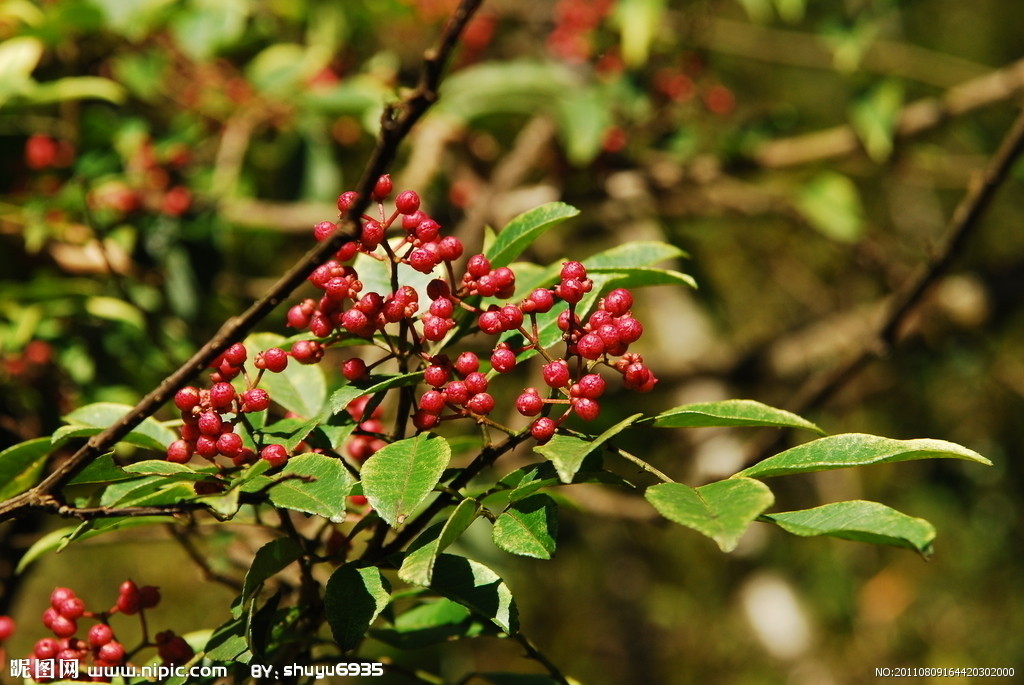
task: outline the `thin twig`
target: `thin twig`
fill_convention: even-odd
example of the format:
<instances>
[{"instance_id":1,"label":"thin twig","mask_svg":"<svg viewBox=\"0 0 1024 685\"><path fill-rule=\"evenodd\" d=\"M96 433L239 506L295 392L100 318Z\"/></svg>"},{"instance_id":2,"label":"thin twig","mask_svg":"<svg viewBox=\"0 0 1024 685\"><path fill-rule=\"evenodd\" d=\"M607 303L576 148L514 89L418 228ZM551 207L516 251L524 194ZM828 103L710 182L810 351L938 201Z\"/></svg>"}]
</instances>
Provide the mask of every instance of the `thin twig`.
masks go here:
<instances>
[{"instance_id":1,"label":"thin twig","mask_svg":"<svg viewBox=\"0 0 1024 685\"><path fill-rule=\"evenodd\" d=\"M565 677L557 667L541 652L536 648L526 636L518 632L512 636L525 650L529 658L535 660L545 668L554 680L562 685L570 685Z\"/></svg>"}]
</instances>

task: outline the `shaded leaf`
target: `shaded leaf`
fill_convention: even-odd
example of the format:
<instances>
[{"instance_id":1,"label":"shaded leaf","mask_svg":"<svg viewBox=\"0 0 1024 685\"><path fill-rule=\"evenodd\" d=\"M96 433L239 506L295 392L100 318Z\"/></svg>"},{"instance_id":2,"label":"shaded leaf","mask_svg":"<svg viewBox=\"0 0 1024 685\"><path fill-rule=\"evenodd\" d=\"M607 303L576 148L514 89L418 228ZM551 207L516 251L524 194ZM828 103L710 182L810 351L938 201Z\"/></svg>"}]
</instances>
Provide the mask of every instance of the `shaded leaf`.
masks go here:
<instances>
[{"instance_id":1,"label":"shaded leaf","mask_svg":"<svg viewBox=\"0 0 1024 685\"><path fill-rule=\"evenodd\" d=\"M775 523L792 534L803 536L815 536L822 535L875 544L891 545L913 549L926 556L930 554L933 541L936 535L934 527L926 520L909 516L880 503L860 500L833 503L805 510L765 514L761 518Z\"/></svg>"},{"instance_id":2,"label":"shaded leaf","mask_svg":"<svg viewBox=\"0 0 1024 685\"><path fill-rule=\"evenodd\" d=\"M400 525L437 485L451 455L450 447L444 439L434 434L425 433L386 446L370 457L364 464L361 471L361 480L364 494L369 500L375 511L392 527Z\"/></svg>"},{"instance_id":3,"label":"shaded leaf","mask_svg":"<svg viewBox=\"0 0 1024 685\"><path fill-rule=\"evenodd\" d=\"M33 487L38 481L45 466L46 460L53 447L49 438L43 437L16 444L3 450L0 454L0 501L5 500Z\"/></svg>"},{"instance_id":4,"label":"shaded leaf","mask_svg":"<svg viewBox=\"0 0 1024 685\"><path fill-rule=\"evenodd\" d=\"M303 553L301 546L291 538L283 537L272 540L261 547L255 554L251 565L245 576L240 604L244 606L248 601L262 586L265 581L298 559Z\"/></svg>"},{"instance_id":5,"label":"shaded leaf","mask_svg":"<svg viewBox=\"0 0 1024 685\"><path fill-rule=\"evenodd\" d=\"M97 483L108 483L136 478L134 474L128 474L114 461L112 453L106 453L93 460L67 484L71 485Z\"/></svg>"},{"instance_id":6,"label":"shaded leaf","mask_svg":"<svg viewBox=\"0 0 1024 685\"><path fill-rule=\"evenodd\" d=\"M345 385L333 392L329 400L330 413L337 414L345 410L349 403L359 397L367 395L371 395L394 388L418 385L422 378L422 372L415 372L406 374L386 375L372 375L364 381Z\"/></svg>"},{"instance_id":7,"label":"shaded leaf","mask_svg":"<svg viewBox=\"0 0 1024 685\"><path fill-rule=\"evenodd\" d=\"M756 480L735 477L694 488L678 483L663 483L648 488L644 496L662 516L676 523L693 529L715 540L722 551L732 551L749 525L774 502L774 496L767 486Z\"/></svg>"},{"instance_id":8,"label":"shaded leaf","mask_svg":"<svg viewBox=\"0 0 1024 685\"><path fill-rule=\"evenodd\" d=\"M474 620L469 609L446 598L440 598L424 603L405 611L396 618L393 626L369 631L374 638L401 649L417 649L446 641L453 638L472 637L480 633L480 624Z\"/></svg>"},{"instance_id":9,"label":"shaded leaf","mask_svg":"<svg viewBox=\"0 0 1024 685\"><path fill-rule=\"evenodd\" d=\"M436 560L430 588L448 598L465 606L477 614L490 620L507 633L512 634L518 632L518 611L510 590L501 578L489 568L480 563L463 557L446 554L440 554Z\"/></svg>"},{"instance_id":10,"label":"shaded leaf","mask_svg":"<svg viewBox=\"0 0 1024 685\"><path fill-rule=\"evenodd\" d=\"M289 458L279 477L280 481L269 490L269 496L274 505L320 516L334 520L345 517L345 500L354 481L345 469L339 459L316 453L308 453Z\"/></svg>"},{"instance_id":11,"label":"shaded leaf","mask_svg":"<svg viewBox=\"0 0 1024 685\"><path fill-rule=\"evenodd\" d=\"M795 201L798 210L817 231L830 238L843 242L854 242L862 235L865 223L864 213L857 188L851 180L842 174L826 170L802 185Z\"/></svg>"},{"instance_id":12,"label":"shaded leaf","mask_svg":"<svg viewBox=\"0 0 1024 685\"><path fill-rule=\"evenodd\" d=\"M318 416L323 408L327 394L325 377L321 368L318 364L303 365L290 358L287 367L280 373L264 372L260 385L270 394L272 401L306 419ZM256 354L272 347L280 347L290 349L283 336L271 333L256 333L246 339L245 344L250 359L255 359Z\"/></svg>"},{"instance_id":13,"label":"shaded leaf","mask_svg":"<svg viewBox=\"0 0 1024 685\"><path fill-rule=\"evenodd\" d=\"M343 651L349 651L358 646L369 627L387 605L390 597L390 585L377 567L358 568L352 564L345 564L337 569L331 576L326 586L324 600L327 618L335 640Z\"/></svg>"},{"instance_id":14,"label":"shaded leaf","mask_svg":"<svg viewBox=\"0 0 1024 685\"><path fill-rule=\"evenodd\" d=\"M696 289L698 284L693 277L679 271L649 267L634 267L632 268L600 268L588 269L588 274L608 274L615 277L608 287L634 288L661 285L684 285Z\"/></svg>"},{"instance_id":15,"label":"shaded leaf","mask_svg":"<svg viewBox=\"0 0 1024 685\"><path fill-rule=\"evenodd\" d=\"M893 137L902 109L904 98L904 90L901 83L893 79L886 79L859 97L852 105L849 113L851 124L869 157L875 162L880 163L888 159L893 149Z\"/></svg>"},{"instance_id":16,"label":"shaded leaf","mask_svg":"<svg viewBox=\"0 0 1024 685\"><path fill-rule=\"evenodd\" d=\"M464 499L456 507L446 521L432 526L417 538L406 555L398 574L402 580L416 585L429 586L433 572L433 568L437 555L453 543L469 526L474 521L480 510L480 503L473 499Z\"/></svg>"},{"instance_id":17,"label":"shaded leaf","mask_svg":"<svg viewBox=\"0 0 1024 685\"><path fill-rule=\"evenodd\" d=\"M556 502L547 494L537 494L513 502L495 521L492 530L492 539L499 548L509 553L543 559L550 559L555 550L558 523Z\"/></svg>"},{"instance_id":18,"label":"shaded leaf","mask_svg":"<svg viewBox=\"0 0 1024 685\"><path fill-rule=\"evenodd\" d=\"M803 428L823 435L824 431L811 422L795 414L751 400L733 399L721 401L686 404L664 411L653 418L654 426L659 427L754 426L769 426Z\"/></svg>"},{"instance_id":19,"label":"shaded leaf","mask_svg":"<svg viewBox=\"0 0 1024 685\"><path fill-rule=\"evenodd\" d=\"M790 449L766 459L742 471L736 475L750 477L765 477L843 468L873 464L935 458L956 458L991 465L990 461L981 455L955 443L931 439L898 440L867 434L842 434L818 439Z\"/></svg>"}]
</instances>

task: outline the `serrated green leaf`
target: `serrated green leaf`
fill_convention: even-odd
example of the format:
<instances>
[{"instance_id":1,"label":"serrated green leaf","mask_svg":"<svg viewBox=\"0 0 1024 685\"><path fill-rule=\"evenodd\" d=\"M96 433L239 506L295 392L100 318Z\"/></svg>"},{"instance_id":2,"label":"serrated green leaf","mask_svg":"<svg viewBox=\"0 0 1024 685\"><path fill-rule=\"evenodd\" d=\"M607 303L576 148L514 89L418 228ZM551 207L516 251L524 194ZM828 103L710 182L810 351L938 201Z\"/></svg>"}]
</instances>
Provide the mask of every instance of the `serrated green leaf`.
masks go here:
<instances>
[{"instance_id":1,"label":"serrated green leaf","mask_svg":"<svg viewBox=\"0 0 1024 685\"><path fill-rule=\"evenodd\" d=\"M762 461L740 472L736 476L755 477L760 478L774 476L843 468L873 464L935 458L956 458L991 465L990 461L981 455L955 443L931 439L898 440L867 434L841 434L818 439L790 449Z\"/></svg>"},{"instance_id":2,"label":"serrated green leaf","mask_svg":"<svg viewBox=\"0 0 1024 685\"><path fill-rule=\"evenodd\" d=\"M106 428L121 420L133 407L121 404L105 402L101 402L80 407L61 418L67 423L73 425ZM134 428L133 432L151 438L153 442L147 446L158 450L166 448L179 437L173 431L152 418L147 418Z\"/></svg>"},{"instance_id":3,"label":"serrated green leaf","mask_svg":"<svg viewBox=\"0 0 1024 685\"><path fill-rule=\"evenodd\" d=\"M648 488L644 496L662 516L674 522L695 530L713 539L724 552L732 551L749 525L774 502L774 496L768 487L759 481L735 477L694 488L678 483L663 483Z\"/></svg>"},{"instance_id":4,"label":"serrated green leaf","mask_svg":"<svg viewBox=\"0 0 1024 685\"><path fill-rule=\"evenodd\" d=\"M416 585L429 586L432 577L434 564L437 556L453 543L469 526L476 518L480 510L480 503L473 499L464 499L456 507L448 519L428 529L412 544L398 572L399 577L404 581Z\"/></svg>"},{"instance_id":5,"label":"serrated green leaf","mask_svg":"<svg viewBox=\"0 0 1024 685\"><path fill-rule=\"evenodd\" d=\"M734 426L768 426L802 428L824 435L824 431L811 422L795 414L751 400L732 399L722 401L686 404L668 410L653 417L654 426L671 428L682 427Z\"/></svg>"},{"instance_id":6,"label":"serrated green leaf","mask_svg":"<svg viewBox=\"0 0 1024 685\"><path fill-rule=\"evenodd\" d=\"M493 268L506 266L514 261L538 236L559 223L579 214L579 210L567 204L559 202L550 202L523 213L512 219L498 235L496 239L485 254L490 261Z\"/></svg>"},{"instance_id":7,"label":"serrated green leaf","mask_svg":"<svg viewBox=\"0 0 1024 685\"><path fill-rule=\"evenodd\" d=\"M470 637L480 633L480 626L473 618L469 609L446 598L437 598L414 607L396 617L393 626L369 631L373 637L385 643L405 650L422 648L455 638Z\"/></svg>"},{"instance_id":8,"label":"serrated green leaf","mask_svg":"<svg viewBox=\"0 0 1024 685\"><path fill-rule=\"evenodd\" d=\"M926 520L909 516L880 503L860 500L831 503L810 509L762 515L763 519L773 522L792 534L803 536L815 536L824 535L867 543L897 546L915 550L925 556L929 556L936 533L934 527Z\"/></svg>"},{"instance_id":9,"label":"serrated green leaf","mask_svg":"<svg viewBox=\"0 0 1024 685\"><path fill-rule=\"evenodd\" d=\"M591 441L573 436L557 434L546 444L534 449L554 464L563 483L571 483L576 473L587 456L608 440L637 421L643 414L636 414L621 421L608 429Z\"/></svg>"},{"instance_id":10,"label":"serrated green leaf","mask_svg":"<svg viewBox=\"0 0 1024 685\"><path fill-rule=\"evenodd\" d=\"M349 651L358 646L372 623L388 604L391 588L388 582L377 567L356 568L353 564L347 564L338 568L331 576L326 586L324 599L327 618L335 640L343 651Z\"/></svg>"},{"instance_id":11,"label":"serrated green leaf","mask_svg":"<svg viewBox=\"0 0 1024 685\"><path fill-rule=\"evenodd\" d=\"M333 520L345 515L345 500L348 495L354 480L347 472L339 459L316 453L307 453L290 458L278 478L280 482L272 487L269 492L270 499L277 506L317 515Z\"/></svg>"},{"instance_id":12,"label":"serrated green leaf","mask_svg":"<svg viewBox=\"0 0 1024 685\"><path fill-rule=\"evenodd\" d=\"M795 201L797 208L814 229L827 237L843 242L855 242L863 233L865 223L864 212L856 185L847 177L836 172L825 171L801 185Z\"/></svg>"},{"instance_id":13,"label":"serrated green leaf","mask_svg":"<svg viewBox=\"0 0 1024 685\"><path fill-rule=\"evenodd\" d=\"M344 385L332 393L328 403L331 413L337 414L345 410L349 403L358 397L375 394L399 387L413 386L419 383L423 375L421 371L412 373L391 375L372 375L364 381Z\"/></svg>"},{"instance_id":14,"label":"serrated green leaf","mask_svg":"<svg viewBox=\"0 0 1024 685\"><path fill-rule=\"evenodd\" d=\"M303 551L300 545L293 538L283 537L272 540L261 547L256 553L244 580L240 604L244 606L260 588L266 580L279 572L302 556Z\"/></svg>"},{"instance_id":15,"label":"serrated green leaf","mask_svg":"<svg viewBox=\"0 0 1024 685\"><path fill-rule=\"evenodd\" d=\"M499 576L483 564L456 555L442 554L436 558L431 587L436 592L468 608L477 614L491 621L507 633L514 634L518 631L518 611L511 591Z\"/></svg>"},{"instance_id":16,"label":"serrated green leaf","mask_svg":"<svg viewBox=\"0 0 1024 685\"><path fill-rule=\"evenodd\" d=\"M376 512L392 527L400 525L427 496L437 484L450 459L451 452L448 444L441 436L426 433L385 446L364 463L361 472L363 491Z\"/></svg>"},{"instance_id":17,"label":"serrated green leaf","mask_svg":"<svg viewBox=\"0 0 1024 685\"><path fill-rule=\"evenodd\" d=\"M5 500L33 487L38 481L45 466L46 460L53 447L49 438L43 437L19 443L3 450L0 454L0 501Z\"/></svg>"},{"instance_id":18,"label":"serrated green leaf","mask_svg":"<svg viewBox=\"0 0 1024 685\"><path fill-rule=\"evenodd\" d=\"M263 374L260 385L270 394L272 400L288 410L308 419L318 416L323 409L327 395L326 382L322 368L318 364L302 365L290 359L286 369L279 373L268 372ZM255 359L256 354L272 347L288 347L283 336L271 333L257 333L247 337L245 344L250 359Z\"/></svg>"},{"instance_id":19,"label":"serrated green leaf","mask_svg":"<svg viewBox=\"0 0 1024 685\"><path fill-rule=\"evenodd\" d=\"M263 432L270 442L275 442L283 445L289 453L294 452L297 448L320 423L320 416L309 419L295 418L284 418L264 428Z\"/></svg>"},{"instance_id":20,"label":"serrated green leaf","mask_svg":"<svg viewBox=\"0 0 1024 685\"><path fill-rule=\"evenodd\" d=\"M509 553L542 559L550 559L555 550L558 523L556 502L547 494L537 494L513 502L507 509L498 516L492 528L492 539L499 548Z\"/></svg>"}]
</instances>

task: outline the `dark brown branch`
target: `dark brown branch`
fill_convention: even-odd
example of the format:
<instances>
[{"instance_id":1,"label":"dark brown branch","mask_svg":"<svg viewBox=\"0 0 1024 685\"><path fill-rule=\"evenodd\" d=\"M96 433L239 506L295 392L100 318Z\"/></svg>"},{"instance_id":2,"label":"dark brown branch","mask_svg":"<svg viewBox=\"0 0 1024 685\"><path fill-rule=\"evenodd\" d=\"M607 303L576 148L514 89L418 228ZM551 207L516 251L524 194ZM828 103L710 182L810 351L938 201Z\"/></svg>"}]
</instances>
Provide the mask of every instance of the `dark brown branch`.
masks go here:
<instances>
[{"instance_id":1,"label":"dark brown branch","mask_svg":"<svg viewBox=\"0 0 1024 685\"><path fill-rule=\"evenodd\" d=\"M228 320L209 341L178 369L164 380L119 421L93 437L79 450L59 465L41 482L30 490L0 504L0 522L34 509L53 507L56 492L93 460L110 449L131 430L169 401L174 394L230 345L241 339L278 306L303 282L316 266L326 261L343 245L356 239L354 232L356 221L369 205L374 184L393 162L398 148L413 126L436 100L444 68L456 46L462 31L483 0L463 0L447 24L436 47L427 50L418 86L399 103L386 108L382 118L378 142L358 185L359 199L344 217L339 230L329 239L313 247L261 298L241 315Z\"/></svg>"},{"instance_id":2,"label":"dark brown branch","mask_svg":"<svg viewBox=\"0 0 1024 685\"><path fill-rule=\"evenodd\" d=\"M879 326L871 342L844 364L823 377L812 378L798 391L790 409L797 413L803 413L826 402L874 358L884 355L898 342L905 324L932 286L946 274L970 237L978 228L981 218L990 205L1000 186L1007 180L1014 164L1024 152L1024 110L1015 121L987 166L973 181L951 217L942 246L914 279L909 282L893 299L887 315ZM758 450L755 460L763 458L777 445L773 444L769 448Z\"/></svg>"}]
</instances>

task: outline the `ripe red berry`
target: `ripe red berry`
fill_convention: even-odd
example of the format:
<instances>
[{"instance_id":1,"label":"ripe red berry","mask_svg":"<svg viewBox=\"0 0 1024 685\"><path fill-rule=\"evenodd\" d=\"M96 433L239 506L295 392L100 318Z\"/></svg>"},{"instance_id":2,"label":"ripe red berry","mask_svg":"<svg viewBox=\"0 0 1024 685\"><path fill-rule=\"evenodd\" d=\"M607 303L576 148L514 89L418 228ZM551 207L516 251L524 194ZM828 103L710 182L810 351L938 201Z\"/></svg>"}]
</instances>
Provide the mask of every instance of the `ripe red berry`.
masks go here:
<instances>
[{"instance_id":1,"label":"ripe red berry","mask_svg":"<svg viewBox=\"0 0 1024 685\"><path fill-rule=\"evenodd\" d=\"M590 421L596 419L600 412L600 405L595 400L585 397L573 398L572 407L575 413L584 421Z\"/></svg>"},{"instance_id":2,"label":"ripe red berry","mask_svg":"<svg viewBox=\"0 0 1024 685\"><path fill-rule=\"evenodd\" d=\"M504 330L504 323L498 310L490 310L482 313L478 318L478 325L481 331L490 335L496 335L500 333Z\"/></svg>"},{"instance_id":3,"label":"ripe red berry","mask_svg":"<svg viewBox=\"0 0 1024 685\"><path fill-rule=\"evenodd\" d=\"M259 388L253 388L243 392L241 396L242 408L242 412L255 412L262 411L268 408L270 403L270 395L266 390Z\"/></svg>"},{"instance_id":4,"label":"ripe red berry","mask_svg":"<svg viewBox=\"0 0 1024 685\"><path fill-rule=\"evenodd\" d=\"M375 201L380 202L387 198L391 193L393 189L393 183L389 174L385 174L379 177L372 192L372 196Z\"/></svg>"},{"instance_id":5,"label":"ripe red berry","mask_svg":"<svg viewBox=\"0 0 1024 685\"><path fill-rule=\"evenodd\" d=\"M402 215L410 215L415 213L420 207L420 198L415 191L407 190L398 194L395 201L396 208Z\"/></svg>"},{"instance_id":6,"label":"ripe red berry","mask_svg":"<svg viewBox=\"0 0 1024 685\"><path fill-rule=\"evenodd\" d=\"M245 347L242 343L233 343L223 354L224 359L234 366L241 366L247 361L247 351Z\"/></svg>"},{"instance_id":7,"label":"ripe red berry","mask_svg":"<svg viewBox=\"0 0 1024 685\"><path fill-rule=\"evenodd\" d=\"M161 599L159 588L155 586L150 586L142 586L139 590L140 606L144 609L152 608L158 605Z\"/></svg>"},{"instance_id":8,"label":"ripe red berry","mask_svg":"<svg viewBox=\"0 0 1024 685\"><path fill-rule=\"evenodd\" d=\"M433 414L422 410L417 410L413 416L413 424L417 430L428 430L437 426L440 422L440 418L437 414Z\"/></svg>"},{"instance_id":9,"label":"ripe red berry","mask_svg":"<svg viewBox=\"0 0 1024 685\"><path fill-rule=\"evenodd\" d=\"M442 296L434 300L430 306L429 312L435 316L446 319L451 318L454 312L454 303L450 298Z\"/></svg>"},{"instance_id":10,"label":"ripe red berry","mask_svg":"<svg viewBox=\"0 0 1024 685\"><path fill-rule=\"evenodd\" d=\"M226 409L232 405L236 396L236 392L234 388L230 383L224 382L214 383L209 392L210 403L214 409Z\"/></svg>"},{"instance_id":11,"label":"ripe red berry","mask_svg":"<svg viewBox=\"0 0 1024 685\"><path fill-rule=\"evenodd\" d=\"M568 261L563 263L560 273L560 277L563 282L572 279L583 280L587 274L586 269L583 264L577 261Z\"/></svg>"},{"instance_id":12,"label":"ripe red berry","mask_svg":"<svg viewBox=\"0 0 1024 685\"><path fill-rule=\"evenodd\" d=\"M620 316L624 315L629 311L633 304L633 297L629 290L622 288L617 288L606 295L602 304L603 309L615 316Z\"/></svg>"},{"instance_id":13,"label":"ripe red berry","mask_svg":"<svg viewBox=\"0 0 1024 685\"><path fill-rule=\"evenodd\" d=\"M443 366L433 364L426 367L424 371L424 381L429 385L435 388L439 388L450 380L450 372Z\"/></svg>"},{"instance_id":14,"label":"ripe red berry","mask_svg":"<svg viewBox=\"0 0 1024 685\"><path fill-rule=\"evenodd\" d=\"M40 659L53 659L60 650L60 645L59 641L53 638L42 638L35 643L33 649L33 654Z\"/></svg>"},{"instance_id":15,"label":"ripe red berry","mask_svg":"<svg viewBox=\"0 0 1024 685\"><path fill-rule=\"evenodd\" d=\"M553 419L546 417L542 417L535 420L531 426L530 432L532 437L539 443L543 444L550 440L554 433L557 427L557 423Z\"/></svg>"},{"instance_id":16,"label":"ripe red berry","mask_svg":"<svg viewBox=\"0 0 1024 685\"><path fill-rule=\"evenodd\" d=\"M446 405L445 397L442 392L435 390L429 390L420 398L419 405L420 409L428 413L437 415L443 411Z\"/></svg>"},{"instance_id":17,"label":"ripe red berry","mask_svg":"<svg viewBox=\"0 0 1024 685\"><path fill-rule=\"evenodd\" d=\"M12 637L16 629L16 625L14 621L10 616L4 615L0 615L0 645L11 637Z\"/></svg>"},{"instance_id":18,"label":"ripe red berry","mask_svg":"<svg viewBox=\"0 0 1024 685\"><path fill-rule=\"evenodd\" d=\"M466 374L464 381L467 389L471 395L487 391L488 381L484 374L478 371L474 371Z\"/></svg>"},{"instance_id":19,"label":"ripe red berry","mask_svg":"<svg viewBox=\"0 0 1024 685\"><path fill-rule=\"evenodd\" d=\"M579 326L580 321L578 316L566 309L559 314L556 321L558 328L563 331L568 331L571 324L574 328Z\"/></svg>"},{"instance_id":20,"label":"ripe red berry","mask_svg":"<svg viewBox=\"0 0 1024 685\"><path fill-rule=\"evenodd\" d=\"M477 279L489 273L491 269L490 261L482 254L478 254L470 257L467 263L467 271L473 278Z\"/></svg>"},{"instance_id":21,"label":"ripe red berry","mask_svg":"<svg viewBox=\"0 0 1024 685\"><path fill-rule=\"evenodd\" d=\"M286 352L280 348L274 347L261 352L257 357L255 361L255 365L257 369L265 369L268 371L276 373L283 371L286 367L288 362L288 356Z\"/></svg>"},{"instance_id":22,"label":"ripe red berry","mask_svg":"<svg viewBox=\"0 0 1024 685\"><path fill-rule=\"evenodd\" d=\"M385 236L386 230L385 226L379 222L374 220L366 220L363 224L360 234L360 240L364 248L371 251L379 245L383 240Z\"/></svg>"},{"instance_id":23,"label":"ripe red berry","mask_svg":"<svg viewBox=\"0 0 1024 685\"><path fill-rule=\"evenodd\" d=\"M581 377L573 389L577 391L580 397L592 399L599 399L604 393L606 388L606 384L603 378L597 374L587 374Z\"/></svg>"},{"instance_id":24,"label":"ripe red berry","mask_svg":"<svg viewBox=\"0 0 1024 685\"><path fill-rule=\"evenodd\" d=\"M176 463L185 463L190 460L194 451L194 445L184 440L176 440L169 445L167 449L167 460Z\"/></svg>"},{"instance_id":25,"label":"ripe red berry","mask_svg":"<svg viewBox=\"0 0 1024 685\"><path fill-rule=\"evenodd\" d=\"M616 320L615 325L619 335L620 341L628 344L634 342L640 338L643 332L643 327L638 320L631 317L623 317Z\"/></svg>"},{"instance_id":26,"label":"ripe red berry","mask_svg":"<svg viewBox=\"0 0 1024 685\"><path fill-rule=\"evenodd\" d=\"M524 318L522 310L518 307L513 305L506 305L499 310L499 316L502 322L504 330L516 330L523 324Z\"/></svg>"},{"instance_id":27,"label":"ripe red berry","mask_svg":"<svg viewBox=\"0 0 1024 685\"><path fill-rule=\"evenodd\" d=\"M493 352L490 358L492 368L499 373L505 373L511 371L515 367L517 362L515 353L510 349L504 343L500 343L498 347Z\"/></svg>"},{"instance_id":28,"label":"ripe red berry","mask_svg":"<svg viewBox=\"0 0 1024 685\"><path fill-rule=\"evenodd\" d=\"M582 336L577 343L577 349L579 354L586 359L595 360L599 358L605 351L605 343L598 334L591 332Z\"/></svg>"},{"instance_id":29,"label":"ripe red berry","mask_svg":"<svg viewBox=\"0 0 1024 685\"><path fill-rule=\"evenodd\" d=\"M576 279L568 279L555 287L555 292L560 298L569 303L574 304L582 300L587 291L584 281Z\"/></svg>"},{"instance_id":30,"label":"ripe red berry","mask_svg":"<svg viewBox=\"0 0 1024 685\"><path fill-rule=\"evenodd\" d=\"M241 436L233 432L231 433L224 433L219 436L216 442L217 451L221 454L228 457L234 457L243 446L243 440Z\"/></svg>"},{"instance_id":31,"label":"ripe red berry","mask_svg":"<svg viewBox=\"0 0 1024 685\"><path fill-rule=\"evenodd\" d=\"M85 604L79 597L72 597L63 601L56 609L59 614L65 618L71 620L75 620L81 617L85 612Z\"/></svg>"},{"instance_id":32,"label":"ripe red berry","mask_svg":"<svg viewBox=\"0 0 1024 685\"><path fill-rule=\"evenodd\" d=\"M463 246L460 240L453 236L444 236L438 243L438 255L445 261L453 261L459 259L463 253Z\"/></svg>"},{"instance_id":33,"label":"ripe red berry","mask_svg":"<svg viewBox=\"0 0 1024 685\"><path fill-rule=\"evenodd\" d=\"M478 371L479 367L479 358L475 353L467 351L460 354L454 365L455 369L460 375L465 376L473 372Z\"/></svg>"},{"instance_id":34,"label":"ripe red berry","mask_svg":"<svg viewBox=\"0 0 1024 685\"><path fill-rule=\"evenodd\" d=\"M50 604L53 609L57 610L65 601L76 597L76 593L72 589L64 587L57 587L51 592L50 599Z\"/></svg>"},{"instance_id":35,"label":"ripe red berry","mask_svg":"<svg viewBox=\"0 0 1024 685\"><path fill-rule=\"evenodd\" d=\"M342 371L343 375L348 381L353 382L364 380L368 375L367 364L360 358L356 357L345 361L342 367Z\"/></svg>"},{"instance_id":36,"label":"ripe red berry","mask_svg":"<svg viewBox=\"0 0 1024 685\"><path fill-rule=\"evenodd\" d=\"M358 193L350 190L339 195L337 201L337 206L340 212L345 213L354 205L358 198Z\"/></svg>"},{"instance_id":37,"label":"ripe red berry","mask_svg":"<svg viewBox=\"0 0 1024 685\"><path fill-rule=\"evenodd\" d=\"M260 453L260 457L269 463L274 468L284 465L287 461L289 456L287 450L283 445L277 444L271 444L264 447Z\"/></svg>"},{"instance_id":38,"label":"ripe red berry","mask_svg":"<svg viewBox=\"0 0 1024 685\"><path fill-rule=\"evenodd\" d=\"M314 238L319 242L327 239L333 232L336 228L336 224L329 221L324 221L314 225Z\"/></svg>"},{"instance_id":39,"label":"ripe red berry","mask_svg":"<svg viewBox=\"0 0 1024 685\"><path fill-rule=\"evenodd\" d=\"M192 386L187 386L182 388L175 394L174 401L176 407L183 412L190 410L199 404L200 400L200 394L198 389Z\"/></svg>"},{"instance_id":40,"label":"ripe red berry","mask_svg":"<svg viewBox=\"0 0 1024 685\"><path fill-rule=\"evenodd\" d=\"M429 341L435 342L443 339L455 324L454 319L443 318L427 314L423 321L423 336Z\"/></svg>"},{"instance_id":41,"label":"ripe red berry","mask_svg":"<svg viewBox=\"0 0 1024 685\"><path fill-rule=\"evenodd\" d=\"M214 459L219 453L217 445L218 436L201 435L196 439L195 446L195 452L205 459Z\"/></svg>"},{"instance_id":42,"label":"ripe red berry","mask_svg":"<svg viewBox=\"0 0 1024 685\"><path fill-rule=\"evenodd\" d=\"M429 274L440 261L439 255L429 250L422 248L417 248L408 256L408 262L411 267L420 273Z\"/></svg>"},{"instance_id":43,"label":"ripe red berry","mask_svg":"<svg viewBox=\"0 0 1024 685\"><path fill-rule=\"evenodd\" d=\"M293 343L291 350L291 354L293 358L300 363L305 364L311 364L319 362L322 359L324 352L323 346L318 342L310 340L301 340Z\"/></svg>"},{"instance_id":44,"label":"ripe red berry","mask_svg":"<svg viewBox=\"0 0 1024 685\"><path fill-rule=\"evenodd\" d=\"M186 663L193 658L194 652L190 645L181 637L176 635L171 631L164 631L157 634L155 640L157 644L158 655L163 662L168 665L180 665Z\"/></svg>"},{"instance_id":45,"label":"ripe red berry","mask_svg":"<svg viewBox=\"0 0 1024 685\"><path fill-rule=\"evenodd\" d=\"M458 405L463 405L469 398L470 394L464 382L460 381L452 381L443 390L444 395L448 402Z\"/></svg>"},{"instance_id":46,"label":"ripe red berry","mask_svg":"<svg viewBox=\"0 0 1024 685\"><path fill-rule=\"evenodd\" d=\"M111 640L99 648L97 652L97 657L107 662L118 664L123 661L126 655L126 650L119 642Z\"/></svg>"},{"instance_id":47,"label":"ripe red berry","mask_svg":"<svg viewBox=\"0 0 1024 685\"><path fill-rule=\"evenodd\" d=\"M480 392L470 397L466 405L468 409L477 414L484 415L488 414L494 409L495 403L493 396L486 392Z\"/></svg>"},{"instance_id":48,"label":"ripe red berry","mask_svg":"<svg viewBox=\"0 0 1024 685\"><path fill-rule=\"evenodd\" d=\"M59 615L52 620L49 628L53 634L59 638L68 638L74 635L77 631L77 622Z\"/></svg>"},{"instance_id":49,"label":"ripe red berry","mask_svg":"<svg viewBox=\"0 0 1024 685\"><path fill-rule=\"evenodd\" d=\"M200 432L204 435L216 437L220 435L223 425L223 421L218 413L211 411L207 411L200 414L198 418L198 425Z\"/></svg>"},{"instance_id":50,"label":"ripe red berry","mask_svg":"<svg viewBox=\"0 0 1024 685\"><path fill-rule=\"evenodd\" d=\"M528 388L517 398L516 405L517 411L524 416L536 416L542 410L544 402L537 392L535 388Z\"/></svg>"},{"instance_id":51,"label":"ripe red berry","mask_svg":"<svg viewBox=\"0 0 1024 685\"><path fill-rule=\"evenodd\" d=\"M565 360L557 360L542 367L542 376L546 384L554 388L564 387L569 382L570 376L568 365Z\"/></svg>"},{"instance_id":52,"label":"ripe red berry","mask_svg":"<svg viewBox=\"0 0 1024 685\"><path fill-rule=\"evenodd\" d=\"M103 623L99 623L92 626L88 632L88 643L94 648L98 648L108 643L115 637L112 628L107 624Z\"/></svg>"}]
</instances>

